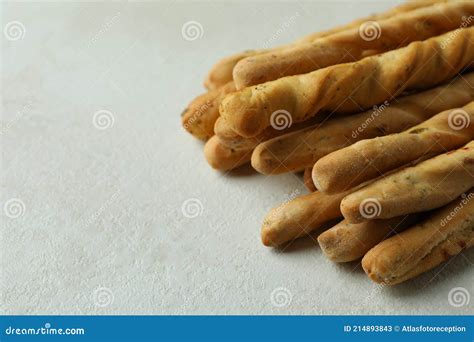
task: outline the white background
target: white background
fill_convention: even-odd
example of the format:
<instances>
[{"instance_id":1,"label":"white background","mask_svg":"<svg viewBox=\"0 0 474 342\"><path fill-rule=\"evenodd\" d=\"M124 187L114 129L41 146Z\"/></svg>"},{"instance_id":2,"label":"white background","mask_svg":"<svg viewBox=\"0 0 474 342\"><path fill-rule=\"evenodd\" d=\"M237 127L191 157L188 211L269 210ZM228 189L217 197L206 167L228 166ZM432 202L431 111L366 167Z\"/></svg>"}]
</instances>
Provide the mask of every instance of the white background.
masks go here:
<instances>
[{"instance_id":1,"label":"white background","mask_svg":"<svg viewBox=\"0 0 474 342\"><path fill-rule=\"evenodd\" d=\"M282 253L262 246L259 237L262 219L270 208L284 202L290 194L306 192L299 176L291 175L265 177L244 169L224 175L209 168L202 154L202 145L182 130L179 115L190 100L203 91L202 82L210 66L221 57L246 49L288 42L311 32L331 27L391 7L396 2L322 2L200 2L132 2L2 3L2 30L10 21L18 21L25 27L23 39L9 41L4 33L1 38L2 133L1 138L1 207L17 198L23 205L19 218L10 217L2 210L1 249L1 310L9 314L430 314L460 314L472 311L472 303L459 309L448 304L448 292L455 287L464 287L472 293L472 250L459 255L441 267L405 284L391 288L382 288L369 281L357 262L340 266L327 260L312 239L299 240ZM183 39L181 29L188 20L202 24L203 36L193 42ZM202 205L202 215L194 218L184 217L182 204L189 198L197 198ZM113 125L104 130L95 128L92 117L101 109L112 113ZM271 300L272 293L278 293L276 305Z\"/></svg>"}]
</instances>

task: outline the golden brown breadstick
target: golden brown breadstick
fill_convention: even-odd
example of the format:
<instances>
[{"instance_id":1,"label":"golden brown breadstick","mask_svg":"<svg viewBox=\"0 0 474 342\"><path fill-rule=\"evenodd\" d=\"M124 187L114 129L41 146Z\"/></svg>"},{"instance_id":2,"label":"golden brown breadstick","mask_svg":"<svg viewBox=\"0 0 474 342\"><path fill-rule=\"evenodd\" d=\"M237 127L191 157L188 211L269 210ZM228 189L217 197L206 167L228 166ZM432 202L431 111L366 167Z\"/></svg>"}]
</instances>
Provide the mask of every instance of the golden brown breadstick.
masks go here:
<instances>
[{"instance_id":1,"label":"golden brown breadstick","mask_svg":"<svg viewBox=\"0 0 474 342\"><path fill-rule=\"evenodd\" d=\"M319 192L315 192L310 194L301 196L284 203L270 211L264 220L261 232L262 243L266 246L270 246L277 247L287 242L306 235L326 223L341 216L339 205L344 195L340 194L332 195L327 195Z\"/></svg>"},{"instance_id":2,"label":"golden brown breadstick","mask_svg":"<svg viewBox=\"0 0 474 342\"><path fill-rule=\"evenodd\" d=\"M319 121L319 118L313 118L309 120L292 125L290 121L285 121L285 115L283 112L281 119L281 125L267 128L262 133L255 137L247 138L239 136L230 126L224 118L219 117L215 125L215 133L220 139L221 143L229 147L241 149L247 148L252 150L260 143L272 138L298 130L308 127Z\"/></svg>"},{"instance_id":3,"label":"golden brown breadstick","mask_svg":"<svg viewBox=\"0 0 474 342\"><path fill-rule=\"evenodd\" d=\"M470 73L439 87L411 95L399 98L393 101L374 108L373 110L347 117L330 120L321 125L314 126L303 130L283 135L264 142L258 145L252 155L252 166L259 172L265 174L276 174L294 171L300 171L312 166L322 157L341 148L348 146L360 140L387 134L400 132L422 122L435 114L448 109L463 106L474 99L474 73Z\"/></svg>"},{"instance_id":4,"label":"golden brown breadstick","mask_svg":"<svg viewBox=\"0 0 474 342\"><path fill-rule=\"evenodd\" d=\"M352 223L357 223L366 219L389 218L434 209L447 204L469 189L474 186L474 140L460 149L443 154L422 162L413 167L409 167L393 173L366 186L344 198L341 203L341 210L345 218Z\"/></svg>"},{"instance_id":5,"label":"golden brown breadstick","mask_svg":"<svg viewBox=\"0 0 474 342\"><path fill-rule=\"evenodd\" d=\"M474 101L461 108L451 109L438 114L428 120L401 133L360 141L352 145L332 153L317 161L313 169L312 175L314 183L319 191L332 193L351 188L368 180L376 178L387 172L398 168L419 158L436 155L448 150L456 149L474 139Z\"/></svg>"},{"instance_id":6,"label":"golden brown breadstick","mask_svg":"<svg viewBox=\"0 0 474 342\"><path fill-rule=\"evenodd\" d=\"M225 96L235 90L234 82L230 82L220 88L213 90L199 96L192 101L185 110L182 115L182 125L187 131L197 138L205 141L214 135L214 128L215 122L219 116L219 104Z\"/></svg>"},{"instance_id":7,"label":"golden brown breadstick","mask_svg":"<svg viewBox=\"0 0 474 342\"><path fill-rule=\"evenodd\" d=\"M335 262L348 262L356 260L364 256L369 250L380 242L396 232L400 232L415 221L416 214L383 220L370 220L356 224L352 224L344 220L333 227L327 230L317 237L318 242L325 255L331 260Z\"/></svg>"},{"instance_id":8,"label":"golden brown breadstick","mask_svg":"<svg viewBox=\"0 0 474 342\"><path fill-rule=\"evenodd\" d=\"M427 219L405 231L382 242L369 251L364 257L362 261L363 268L369 277L375 282L390 285L397 284L412 278L435 267L461 251L474 245L474 192L469 192L463 197L457 199L449 205L437 210Z\"/></svg>"},{"instance_id":9,"label":"golden brown breadstick","mask_svg":"<svg viewBox=\"0 0 474 342\"><path fill-rule=\"evenodd\" d=\"M217 146L220 153L211 152L208 161L213 161L212 165L214 168L224 170L232 169L231 165L240 166L241 164L249 162L253 150L259 143L279 135L311 125L315 120L310 120L296 124L294 126L287 128L281 127L282 130L269 127L256 137L250 138L244 138L237 135L231 130L229 128L224 119L220 117L216 122L215 128L216 132L216 138L209 145L208 149L214 151ZM223 158L224 158L225 162L217 162ZM239 163L234 162L238 159Z\"/></svg>"},{"instance_id":10,"label":"golden brown breadstick","mask_svg":"<svg viewBox=\"0 0 474 342\"><path fill-rule=\"evenodd\" d=\"M253 87L249 87L226 96L221 103L220 113L237 133L245 137L256 136L271 124L272 115L278 111L285 111L291 114L293 122L303 121L325 110L337 112L349 112L369 107L393 98L408 90L427 88L448 80L470 65L474 59L474 28L465 28L420 42L413 42L409 46L374 56L365 58L361 61L333 66L306 74L282 78Z\"/></svg>"},{"instance_id":11,"label":"golden brown breadstick","mask_svg":"<svg viewBox=\"0 0 474 342\"><path fill-rule=\"evenodd\" d=\"M313 182L312 177L312 172L311 168L306 168L308 169L305 169L303 177L304 183L306 187L310 192L314 192L317 190Z\"/></svg>"},{"instance_id":12,"label":"golden brown breadstick","mask_svg":"<svg viewBox=\"0 0 474 342\"><path fill-rule=\"evenodd\" d=\"M263 53L277 51L293 45L309 42L321 38L355 27L357 27L365 22L368 22L390 17L399 13L406 12L417 9L418 8L430 6L436 3L441 3L446 1L444 0L423 0L419 1L409 1L385 12L356 20L348 24L339 26L335 28L322 32L313 33L297 40L294 44L285 45L278 47L269 49L251 50L245 51L222 59L213 66L208 74L204 83L209 90L216 89L227 83L233 79L232 73L235 65L242 59L250 56L254 56Z\"/></svg>"},{"instance_id":13,"label":"golden brown breadstick","mask_svg":"<svg viewBox=\"0 0 474 342\"><path fill-rule=\"evenodd\" d=\"M329 66L342 63L353 62L365 57L405 46L412 42L430 38L458 28L465 23L468 27L470 22L462 19L474 14L474 2L461 1L436 4L431 6L421 8L408 12L404 12L377 22L370 22L362 26L339 32L320 39L305 43L298 44L279 50L260 54L242 59L235 66L233 70L233 78L237 89L274 80L282 77L306 73ZM365 26L368 32L364 31Z\"/></svg>"},{"instance_id":14,"label":"golden brown breadstick","mask_svg":"<svg viewBox=\"0 0 474 342\"><path fill-rule=\"evenodd\" d=\"M204 149L204 154L206 159L211 166L212 167L219 170L224 171L230 170L247 163L250 161L252 150L242 149L244 150L234 149L230 148L222 144L217 136L212 136L206 143Z\"/></svg>"}]
</instances>

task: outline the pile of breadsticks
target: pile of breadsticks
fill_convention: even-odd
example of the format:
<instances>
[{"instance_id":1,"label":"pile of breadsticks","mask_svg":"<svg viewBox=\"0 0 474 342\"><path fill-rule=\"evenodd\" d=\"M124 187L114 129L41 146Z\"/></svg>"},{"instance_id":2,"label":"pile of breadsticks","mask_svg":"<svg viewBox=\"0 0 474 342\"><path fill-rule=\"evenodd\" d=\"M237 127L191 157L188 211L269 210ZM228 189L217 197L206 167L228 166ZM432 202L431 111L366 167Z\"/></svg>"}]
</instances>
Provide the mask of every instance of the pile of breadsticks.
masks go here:
<instances>
[{"instance_id":1,"label":"pile of breadsticks","mask_svg":"<svg viewBox=\"0 0 474 342\"><path fill-rule=\"evenodd\" d=\"M474 243L474 72L470 73L474 63L474 1L425 0L408 2L391 10L328 31L312 34L291 44L270 49L248 51L225 58L213 66L205 82L208 91L192 101L182 116L183 127L192 135L206 141L204 153L210 165L217 170L230 170L250 162L254 169L265 175L304 171L304 180L311 192L286 202L273 209L264 220L261 234L264 245L278 247L332 223L337 224L320 234L317 240L326 256L337 263L362 259L362 266L372 280L385 284L400 283L433 268Z\"/></svg>"}]
</instances>

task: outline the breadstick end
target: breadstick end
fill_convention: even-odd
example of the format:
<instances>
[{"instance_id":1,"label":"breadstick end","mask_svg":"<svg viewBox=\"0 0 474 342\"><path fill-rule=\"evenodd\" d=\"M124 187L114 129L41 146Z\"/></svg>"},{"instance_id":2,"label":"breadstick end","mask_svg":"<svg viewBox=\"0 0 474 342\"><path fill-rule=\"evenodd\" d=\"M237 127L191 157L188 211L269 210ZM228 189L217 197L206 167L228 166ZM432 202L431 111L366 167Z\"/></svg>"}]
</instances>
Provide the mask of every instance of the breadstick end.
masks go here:
<instances>
[{"instance_id":1,"label":"breadstick end","mask_svg":"<svg viewBox=\"0 0 474 342\"><path fill-rule=\"evenodd\" d=\"M251 104L252 102L251 97L252 93L250 88L247 88L239 92L228 94L222 101L220 108L220 113L232 127L234 131L243 137L248 138L254 137L261 133L265 127L264 115L258 112Z\"/></svg>"}]
</instances>

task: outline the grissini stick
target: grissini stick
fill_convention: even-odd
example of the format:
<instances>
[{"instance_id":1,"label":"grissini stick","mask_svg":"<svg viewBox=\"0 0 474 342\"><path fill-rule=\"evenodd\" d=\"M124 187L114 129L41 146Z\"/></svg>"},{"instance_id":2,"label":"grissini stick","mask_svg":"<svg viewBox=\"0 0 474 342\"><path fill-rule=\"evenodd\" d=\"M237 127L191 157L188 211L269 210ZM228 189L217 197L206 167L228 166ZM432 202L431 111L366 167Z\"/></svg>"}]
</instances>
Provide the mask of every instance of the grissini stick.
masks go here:
<instances>
[{"instance_id":1,"label":"grissini stick","mask_svg":"<svg viewBox=\"0 0 474 342\"><path fill-rule=\"evenodd\" d=\"M339 32L316 40L245 58L239 61L233 69L233 78L237 88L239 89L277 79L282 77L306 73L332 65L356 61L367 56L399 48L407 45L411 42L427 39L461 27L464 23L467 27L471 21L464 20L474 13L474 2L456 1L437 4L398 14L378 21L367 22L361 26Z\"/></svg>"},{"instance_id":2,"label":"grissini stick","mask_svg":"<svg viewBox=\"0 0 474 342\"><path fill-rule=\"evenodd\" d=\"M406 47L363 59L357 62L337 65L318 70L307 74L286 77L256 86L246 88L228 95L221 102L220 113L237 133L245 137L254 137L271 125L272 115L279 111L285 111L291 114L293 122L305 121L324 110L335 112L353 112L394 98L405 91L432 87L448 80L470 65L474 59L474 28L467 28L418 42L414 42Z\"/></svg>"},{"instance_id":3,"label":"grissini stick","mask_svg":"<svg viewBox=\"0 0 474 342\"><path fill-rule=\"evenodd\" d=\"M422 92L399 98L376 107L372 110L347 117L329 120L322 124L274 138L259 144L255 149L252 155L252 166L259 172L265 174L277 174L294 171L301 171L314 165L319 159L332 152L350 145L362 139L367 139L382 135L400 132L424 121L437 113L452 108L463 106L467 103L474 100L474 72L462 76L444 85Z\"/></svg>"},{"instance_id":4,"label":"grissini stick","mask_svg":"<svg viewBox=\"0 0 474 342\"><path fill-rule=\"evenodd\" d=\"M450 109L440 113L420 124L400 133L361 141L340 150L334 152L320 159L314 166L312 175L314 183L319 191L331 193L342 191L351 188L368 180L376 178L389 171L400 167L425 156L433 156L459 147L474 139L474 101L461 108Z\"/></svg>"},{"instance_id":5,"label":"grissini stick","mask_svg":"<svg viewBox=\"0 0 474 342\"><path fill-rule=\"evenodd\" d=\"M345 194L327 195L319 192L315 192L310 194L301 196L284 203L270 211L264 220L261 232L262 243L266 246L276 247L295 239L304 236L328 222L341 216L339 205Z\"/></svg>"},{"instance_id":6,"label":"grissini stick","mask_svg":"<svg viewBox=\"0 0 474 342\"><path fill-rule=\"evenodd\" d=\"M447 2L443 0L429 0L425 1L421 1L410 1L394 8L379 14L369 16L364 18L358 19L348 24L344 25L322 32L312 33L298 40L293 44L286 45L274 48L268 49L250 50L235 54L224 58L212 66L204 82L205 87L211 90L216 89L233 80L233 70L235 65L244 58L257 55L263 53L280 50L290 46L308 42L321 38L355 27L357 27L366 22L379 20L390 17L397 14L414 10L418 8L430 6L437 3Z\"/></svg>"},{"instance_id":7,"label":"grissini stick","mask_svg":"<svg viewBox=\"0 0 474 342\"><path fill-rule=\"evenodd\" d=\"M221 143L217 136L212 136L206 143L204 149L204 154L206 159L210 166L218 170L227 171L236 168L249 162L251 156L252 150L248 150L244 149L243 150L235 149L230 148Z\"/></svg>"},{"instance_id":8,"label":"grissini stick","mask_svg":"<svg viewBox=\"0 0 474 342\"><path fill-rule=\"evenodd\" d=\"M471 191L443 208L437 210L428 218L401 233L382 242L369 251L362 260L362 266L367 274L373 281L387 285L397 284L417 276L437 266L463 250L474 245L474 193Z\"/></svg>"},{"instance_id":9,"label":"grissini stick","mask_svg":"<svg viewBox=\"0 0 474 342\"><path fill-rule=\"evenodd\" d=\"M464 192L474 186L474 142L472 141L460 149L448 152L422 162L412 167L405 168L379 179L344 198L341 203L341 210L345 218L352 223L358 223L367 219L375 219L390 218L411 213L421 212L441 207L452 201Z\"/></svg>"},{"instance_id":10,"label":"grissini stick","mask_svg":"<svg viewBox=\"0 0 474 342\"><path fill-rule=\"evenodd\" d=\"M292 127L280 130L271 127L266 129L263 133L256 137L252 138L244 138L237 135L228 128L223 118L219 118L216 122L215 126L216 134L212 142L205 146L206 158L213 168L221 170L229 170L242 165L243 164L249 162L254 148L261 142L293 130L311 125L311 120L299 123Z\"/></svg>"},{"instance_id":11,"label":"grissini stick","mask_svg":"<svg viewBox=\"0 0 474 342\"><path fill-rule=\"evenodd\" d=\"M209 87L213 90L199 96L190 103L188 107L183 113L182 123L185 129L199 139L206 140L210 138L214 133L213 126L219 115L218 112L220 103L226 95L236 90L231 77L217 87ZM217 67L216 74L218 74L222 71L230 66L231 62L237 58L241 58L252 53L249 51L237 55L229 57L223 60L221 64L222 67ZM408 6L403 6L388 12L393 13L403 13L419 6L430 6L424 2L422 3L412 3ZM331 30L326 33L320 33L311 35L300 40L300 42L309 41L318 37L328 36L339 30ZM437 2L434 1L429 4ZM230 69L230 76L232 71Z\"/></svg>"},{"instance_id":12,"label":"grissini stick","mask_svg":"<svg viewBox=\"0 0 474 342\"><path fill-rule=\"evenodd\" d=\"M304 172L303 179L305 185L309 192L314 192L317 190L313 182L312 177L312 170L311 168L307 168Z\"/></svg>"},{"instance_id":13,"label":"grissini stick","mask_svg":"<svg viewBox=\"0 0 474 342\"><path fill-rule=\"evenodd\" d=\"M414 223L416 214L389 219L375 220L368 220L361 223L355 224L350 223L344 220L319 235L317 239L320 246L325 255L332 261L340 263L343 262L349 262L357 260L361 258L373 247L394 233L402 231L409 225Z\"/></svg>"},{"instance_id":14,"label":"grissini stick","mask_svg":"<svg viewBox=\"0 0 474 342\"><path fill-rule=\"evenodd\" d=\"M269 127L256 137L246 138L239 135L233 130L224 118L220 117L217 120L214 129L215 133L220 139L223 144L233 148L238 148L242 149L244 148L253 149L260 143L272 138L312 126L319 121L319 117L293 124L289 121L291 118L287 117L285 113L281 113L281 117L277 120L279 124Z\"/></svg>"},{"instance_id":15,"label":"grissini stick","mask_svg":"<svg viewBox=\"0 0 474 342\"><path fill-rule=\"evenodd\" d=\"M219 107L220 103L225 96L235 90L235 86L233 82L230 82L218 89L212 90L199 96L193 100L183 112L182 117L182 125L187 131L197 138L205 141L214 135L214 125L219 116Z\"/></svg>"}]
</instances>

